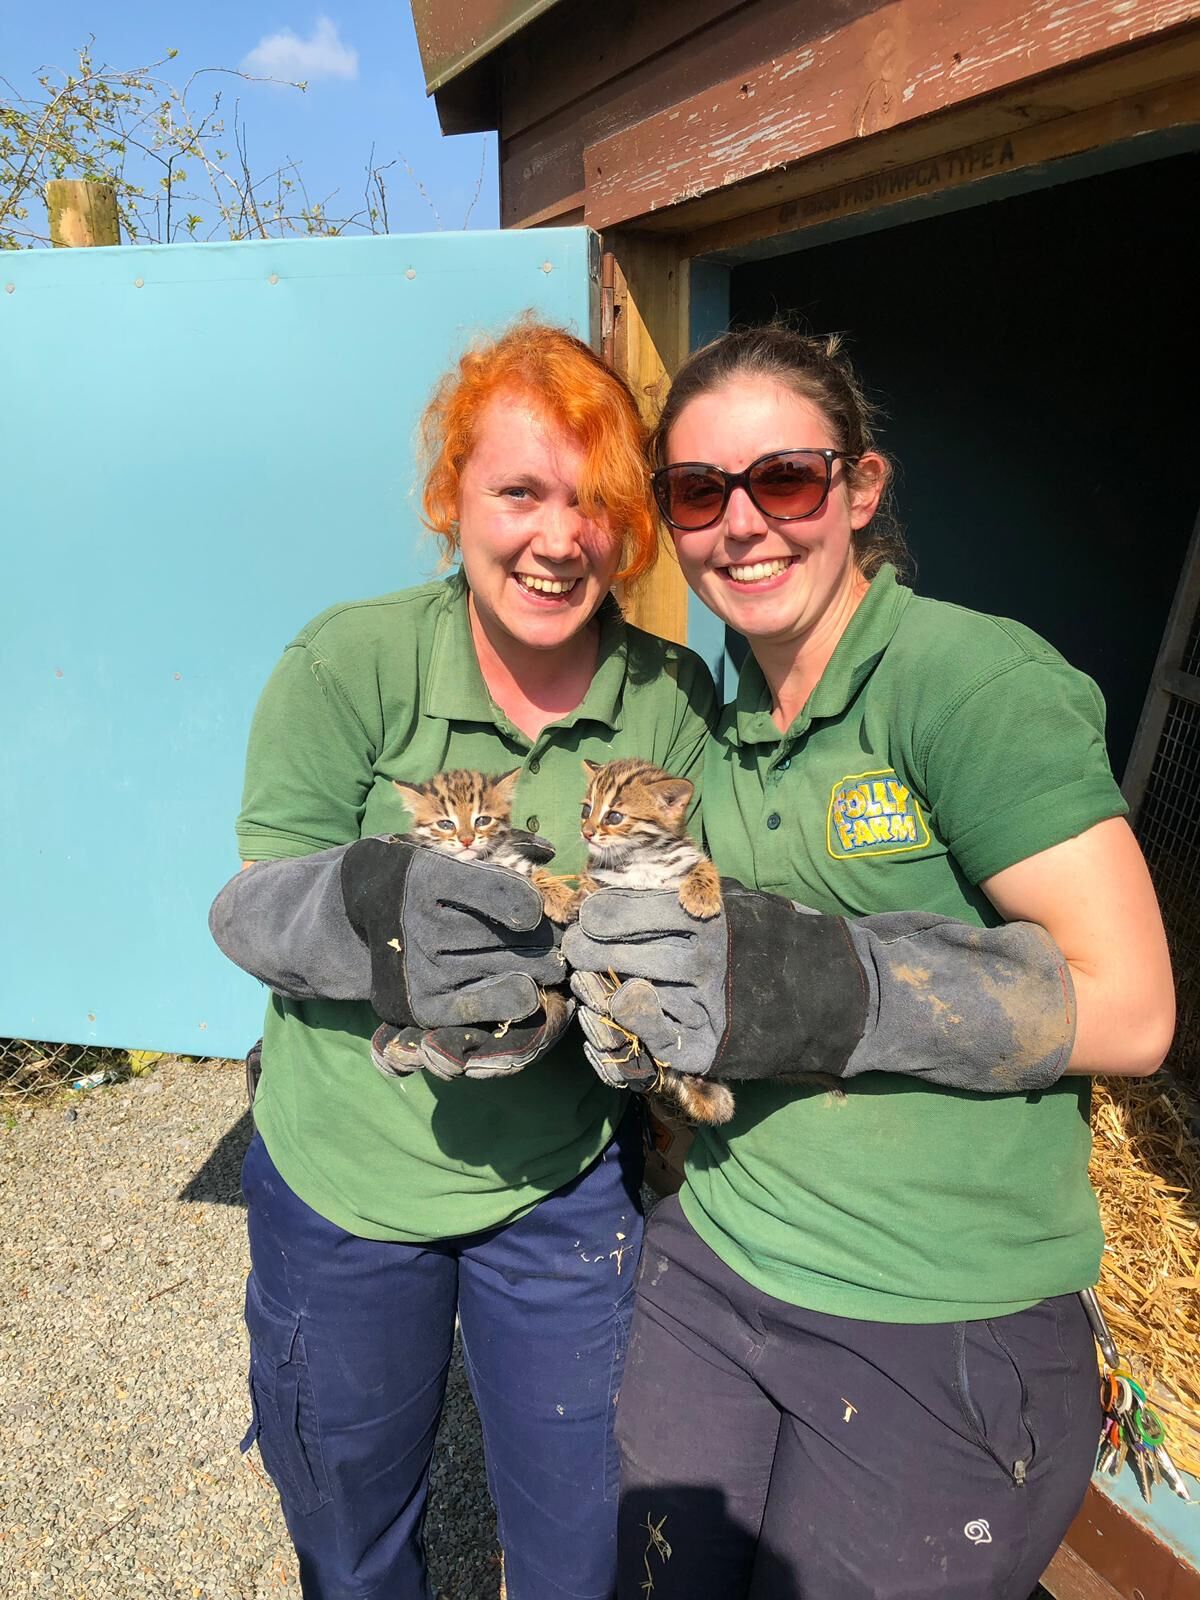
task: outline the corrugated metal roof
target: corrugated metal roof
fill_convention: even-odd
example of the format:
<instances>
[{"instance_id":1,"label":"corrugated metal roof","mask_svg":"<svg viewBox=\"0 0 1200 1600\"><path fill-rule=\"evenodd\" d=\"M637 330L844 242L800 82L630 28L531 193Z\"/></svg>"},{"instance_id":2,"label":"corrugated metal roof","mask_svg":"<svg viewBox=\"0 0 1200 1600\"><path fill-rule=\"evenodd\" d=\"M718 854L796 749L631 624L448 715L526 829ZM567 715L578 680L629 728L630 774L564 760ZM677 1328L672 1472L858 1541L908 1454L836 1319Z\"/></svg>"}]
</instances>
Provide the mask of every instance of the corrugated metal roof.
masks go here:
<instances>
[{"instance_id":1,"label":"corrugated metal roof","mask_svg":"<svg viewBox=\"0 0 1200 1600\"><path fill-rule=\"evenodd\" d=\"M433 94L499 47L503 43L553 6L559 0L410 0L428 93Z\"/></svg>"}]
</instances>

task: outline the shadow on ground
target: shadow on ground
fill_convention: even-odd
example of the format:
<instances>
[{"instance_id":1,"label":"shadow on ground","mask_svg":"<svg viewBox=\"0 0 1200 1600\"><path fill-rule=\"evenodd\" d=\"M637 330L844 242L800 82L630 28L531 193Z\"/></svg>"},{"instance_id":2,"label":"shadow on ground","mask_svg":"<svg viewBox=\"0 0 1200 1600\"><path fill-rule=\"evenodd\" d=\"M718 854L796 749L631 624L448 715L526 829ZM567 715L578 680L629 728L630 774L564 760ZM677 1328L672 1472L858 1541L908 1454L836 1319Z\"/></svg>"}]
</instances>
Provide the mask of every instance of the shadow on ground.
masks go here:
<instances>
[{"instance_id":1,"label":"shadow on ground","mask_svg":"<svg viewBox=\"0 0 1200 1600\"><path fill-rule=\"evenodd\" d=\"M237 1121L221 1138L211 1151L201 1167L195 1172L178 1196L181 1201L243 1206L240 1175L242 1163L254 1131L252 1116L248 1108Z\"/></svg>"}]
</instances>

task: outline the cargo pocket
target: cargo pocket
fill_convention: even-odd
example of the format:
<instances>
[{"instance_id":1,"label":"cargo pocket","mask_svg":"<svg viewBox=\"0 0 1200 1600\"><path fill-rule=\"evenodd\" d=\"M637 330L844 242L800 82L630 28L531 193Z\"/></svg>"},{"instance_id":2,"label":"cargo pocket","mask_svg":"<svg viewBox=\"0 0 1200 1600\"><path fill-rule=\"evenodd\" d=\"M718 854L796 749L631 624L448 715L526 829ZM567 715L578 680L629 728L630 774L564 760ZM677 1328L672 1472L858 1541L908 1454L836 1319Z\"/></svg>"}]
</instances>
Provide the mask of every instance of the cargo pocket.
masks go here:
<instances>
[{"instance_id":1,"label":"cargo pocket","mask_svg":"<svg viewBox=\"0 0 1200 1600\"><path fill-rule=\"evenodd\" d=\"M253 1419L241 1446L243 1453L257 1440L265 1467L275 1483L286 1510L300 1516L309 1515L331 1499L321 1448L320 1433L299 1314L279 1304L260 1290L252 1272L247 1282L245 1318L250 1338L249 1381Z\"/></svg>"}]
</instances>

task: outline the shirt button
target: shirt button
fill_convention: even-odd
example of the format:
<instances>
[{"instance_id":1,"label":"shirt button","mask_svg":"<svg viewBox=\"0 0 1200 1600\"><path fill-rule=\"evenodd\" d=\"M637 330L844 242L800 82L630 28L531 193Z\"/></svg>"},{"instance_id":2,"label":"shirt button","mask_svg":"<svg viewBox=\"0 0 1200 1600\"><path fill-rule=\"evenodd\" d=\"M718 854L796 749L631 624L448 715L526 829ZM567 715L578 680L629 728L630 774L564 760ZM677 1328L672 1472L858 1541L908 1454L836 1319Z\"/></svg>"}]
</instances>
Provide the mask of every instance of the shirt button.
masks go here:
<instances>
[{"instance_id":1,"label":"shirt button","mask_svg":"<svg viewBox=\"0 0 1200 1600\"><path fill-rule=\"evenodd\" d=\"M535 813L527 817L526 824L528 831L536 833L540 825L539 818Z\"/></svg>"},{"instance_id":2,"label":"shirt button","mask_svg":"<svg viewBox=\"0 0 1200 1600\"><path fill-rule=\"evenodd\" d=\"M786 757L777 763L777 770L782 771L787 770L791 764L791 757Z\"/></svg>"},{"instance_id":3,"label":"shirt button","mask_svg":"<svg viewBox=\"0 0 1200 1600\"><path fill-rule=\"evenodd\" d=\"M771 813L766 820L767 827L772 831L778 829L781 824L781 816L777 813Z\"/></svg>"},{"instance_id":4,"label":"shirt button","mask_svg":"<svg viewBox=\"0 0 1200 1600\"><path fill-rule=\"evenodd\" d=\"M530 774L537 775L540 771L540 760L536 758L529 761L527 769Z\"/></svg>"}]
</instances>

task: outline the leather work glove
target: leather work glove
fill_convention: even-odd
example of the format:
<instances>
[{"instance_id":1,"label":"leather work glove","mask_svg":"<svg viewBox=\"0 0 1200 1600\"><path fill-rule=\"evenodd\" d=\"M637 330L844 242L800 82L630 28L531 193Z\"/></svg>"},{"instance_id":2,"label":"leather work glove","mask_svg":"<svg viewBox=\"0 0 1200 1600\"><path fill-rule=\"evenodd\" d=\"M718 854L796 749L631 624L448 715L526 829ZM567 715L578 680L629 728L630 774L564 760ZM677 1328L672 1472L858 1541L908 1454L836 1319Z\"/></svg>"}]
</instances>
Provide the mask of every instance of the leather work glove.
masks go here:
<instances>
[{"instance_id":1,"label":"leather work glove","mask_svg":"<svg viewBox=\"0 0 1200 1600\"><path fill-rule=\"evenodd\" d=\"M504 867L460 861L394 837L368 838L300 858L259 863L242 871L218 894L208 918L214 939L229 958L283 996L296 999L370 1000L379 1017L399 1028L465 1028L523 1021L539 1011L542 992L564 979L554 926L543 915L540 894L528 879Z\"/></svg>"},{"instance_id":2,"label":"leather work glove","mask_svg":"<svg viewBox=\"0 0 1200 1600\"><path fill-rule=\"evenodd\" d=\"M351 845L342 864L341 879L346 912L352 927L370 950L372 973L371 1004L382 1020L401 1026L450 1027L523 1020L539 1010L540 989L562 981L564 970L552 926L544 916L541 895L529 880L511 870L487 864L457 861L439 851L385 839L366 839Z\"/></svg>"},{"instance_id":3,"label":"leather work glove","mask_svg":"<svg viewBox=\"0 0 1200 1600\"><path fill-rule=\"evenodd\" d=\"M406 1076L423 1069L442 1079L504 1077L516 1073L552 1048L566 1030L575 1011L575 1002L556 991L550 991L538 1011L526 1021L491 1029L485 1026L455 1028L447 1027L424 1031L418 1028L400 1029L386 1023L380 1025L371 1041L372 1061L385 1076Z\"/></svg>"},{"instance_id":4,"label":"leather work glove","mask_svg":"<svg viewBox=\"0 0 1200 1600\"><path fill-rule=\"evenodd\" d=\"M672 891L602 890L586 899L563 941L590 1063L607 1083L644 1084L653 1077L656 1063L732 1081L821 1074L845 1080L870 1070L898 1073L956 1089L996 1093L1033 1093L1057 1081L1069 1059L1076 1029L1074 991L1067 962L1043 928L1023 921L985 929L926 913L889 913L852 920L819 913L723 879L724 910L706 922L689 917Z\"/></svg>"}]
</instances>

